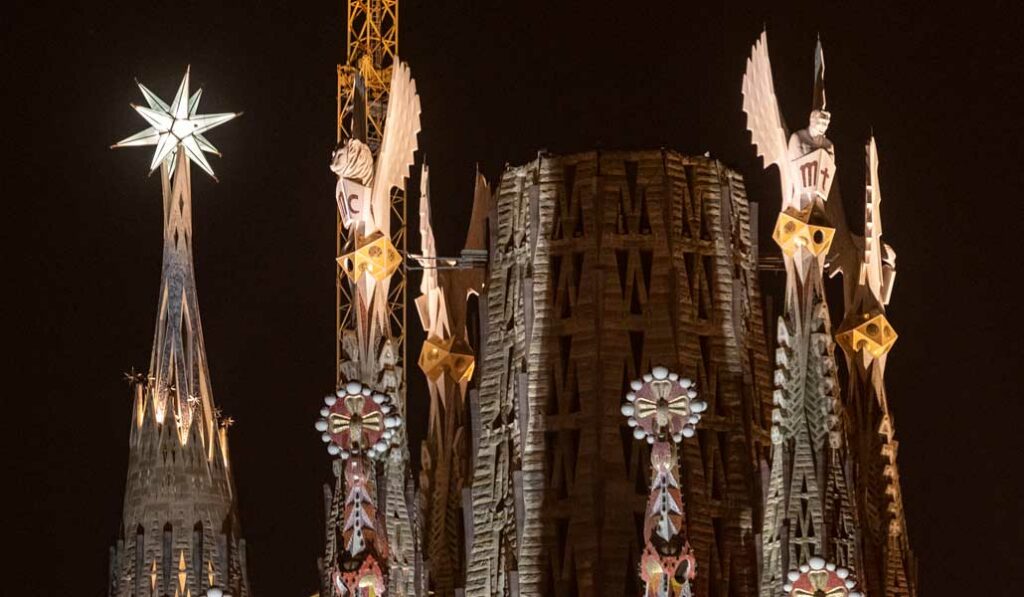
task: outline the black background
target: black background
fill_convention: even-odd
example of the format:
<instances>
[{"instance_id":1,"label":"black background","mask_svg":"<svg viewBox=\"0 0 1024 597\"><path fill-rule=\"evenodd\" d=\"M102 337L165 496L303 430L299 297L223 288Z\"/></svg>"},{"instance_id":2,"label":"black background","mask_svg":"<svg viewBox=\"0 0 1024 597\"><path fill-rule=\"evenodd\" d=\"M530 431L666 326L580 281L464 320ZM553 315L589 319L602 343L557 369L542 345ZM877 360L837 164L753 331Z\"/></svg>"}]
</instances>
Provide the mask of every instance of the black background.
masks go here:
<instances>
[{"instance_id":1,"label":"black background","mask_svg":"<svg viewBox=\"0 0 1024 597\"><path fill-rule=\"evenodd\" d=\"M226 157L212 159L220 184L193 169L196 270L215 399L238 423L232 430L232 450L253 589L261 597L306 596L316 589L315 561L321 546L321 483L328 477L328 459L312 427L321 396L333 388L335 179L326 166L334 144L335 64L343 59L345 2L102 2L67 5L19 2L4 25L3 164L5 345L3 404L5 493L15 498L4 512L5 594L103 595L109 549L119 529L131 404L121 373L148 364L160 271L161 227L159 179L146 177L149 149L108 150L110 144L145 127L128 102L141 102L133 77L170 100L188 63L204 92L202 112L244 110L246 115L208 135ZM1024 530L1020 468L1022 409L1019 307L1022 127L1022 20L1013 3L967 2L953 8L852 2L748 7L702 2L434 2L402 0L400 50L413 69L423 106L421 145L431 164L437 241L442 255L456 252L465 234L476 164L494 182L504 163L523 164L543 148L557 152L605 148L668 147L717 156L745 173L751 197L762 202L762 246L779 203L776 176L762 171L749 142L738 89L750 45L766 24L780 103L791 128L804 125L811 97L812 50L819 31L826 51L826 82L841 185L852 224L860 225L864 141L872 128L879 142L885 236L897 251L899 273L889 316L901 336L889 359L888 388L896 418L907 516L920 567L922 595L1013 594L1024 580L1018 554ZM426 395L418 369L410 371L410 433L424 436Z\"/></svg>"}]
</instances>

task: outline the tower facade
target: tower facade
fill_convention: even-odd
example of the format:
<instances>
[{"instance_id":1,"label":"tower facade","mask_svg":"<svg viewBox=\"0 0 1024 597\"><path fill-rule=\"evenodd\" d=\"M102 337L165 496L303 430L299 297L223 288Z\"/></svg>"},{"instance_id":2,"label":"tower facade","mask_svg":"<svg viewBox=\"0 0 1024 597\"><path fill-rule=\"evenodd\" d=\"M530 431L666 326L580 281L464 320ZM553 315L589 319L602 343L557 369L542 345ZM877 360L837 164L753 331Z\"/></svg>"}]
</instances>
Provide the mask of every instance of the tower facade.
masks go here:
<instances>
[{"instance_id":1,"label":"tower facade","mask_svg":"<svg viewBox=\"0 0 1024 597\"><path fill-rule=\"evenodd\" d=\"M163 265L158 314L149 374L130 379L133 396L128 472L120 537L111 551L110 595L120 597L151 595L200 596L210 587L221 587L238 596L249 595L244 542L239 524L226 432L231 420L222 418L213 400L196 294L192 248L190 173L185 152L179 152L173 180L166 162L161 167L164 213Z\"/></svg>"},{"instance_id":2,"label":"tower facade","mask_svg":"<svg viewBox=\"0 0 1024 597\"><path fill-rule=\"evenodd\" d=\"M750 595L757 586L756 532L761 495L760 470L767 456L771 390L756 269L756 243L751 236L751 213L740 176L714 160L657 150L546 156L503 172L491 209L488 275L481 338L479 397L472 405L472 520L466 524L471 543L467 572L466 595L629 595L641 592L637 571L645 543L644 531L649 492L650 445L637 441L619 409L632 381L659 364L694 381L707 405L699 431L679 447L687 536L697 563L693 594Z\"/></svg>"},{"instance_id":3,"label":"tower facade","mask_svg":"<svg viewBox=\"0 0 1024 597\"><path fill-rule=\"evenodd\" d=\"M860 537L849 477L850 453L844 431L831 326L824 285L824 266L835 232L827 207L836 173L835 152L826 134L829 122L824 89L824 59L820 44L816 48L812 113L807 127L787 136L776 101L765 34L753 46L743 82L743 105L754 144L767 165L778 166L783 200L772 237L781 249L786 273L785 303L777 328L775 391L773 395L771 464L761 534L762 547L761 596L770 597L793 591L794 582L812 582L799 575L809 575L823 587L833 580L849 592L861 568L859 546ZM841 568L841 578L834 573Z\"/></svg>"},{"instance_id":4,"label":"tower facade","mask_svg":"<svg viewBox=\"0 0 1024 597\"><path fill-rule=\"evenodd\" d=\"M157 145L151 168L159 168L163 201L163 261L156 327L148 375L129 376L133 396L128 471L120 536L111 551L109 595L118 597L167 596L198 596L215 587L238 597L249 595L244 541L240 530L227 436L231 420L223 418L214 403L201 325L194 272L190 161L212 175L212 170L201 152L217 152L201 133L237 116L233 114L196 115L201 89L191 96L187 72L170 107L140 83L148 107L134 106L152 127L114 146Z\"/></svg>"},{"instance_id":5,"label":"tower facade","mask_svg":"<svg viewBox=\"0 0 1024 597\"><path fill-rule=\"evenodd\" d=\"M895 252L882 238L881 199L876 142L873 136L866 145L864 236L855 236L847 229L841 209L835 219L839 222L836 247L832 252L833 272L844 275L845 315L836 337L846 357L848 378L846 402L846 431L853 456L852 469L854 485L857 489L855 502L862 533L863 584L868 593L896 597L913 597L916 593L916 565L909 545L897 459L898 443L895 438L895 426L885 387L884 376L888 354L898 337L886 316L885 309L891 297L895 275Z\"/></svg>"},{"instance_id":6,"label":"tower facade","mask_svg":"<svg viewBox=\"0 0 1024 597\"><path fill-rule=\"evenodd\" d=\"M419 366L427 380L430 397L427 437L422 446L419 492L421 513L420 517L423 559L427 591L439 597L454 597L465 585L466 551L465 517L471 510L469 488L471 484L470 443L473 435L469 403L469 386L476 370L475 345L479 341L472 332L478 323L469 319L479 314L469 311L470 298L483 292L484 269L460 266L456 259L438 257L432 227L428 169L424 165L421 176L420 215L421 254L418 258L424 274L415 306L426 336L419 358ZM472 213L463 252L486 253L486 225L491 195L483 175L477 174Z\"/></svg>"}]
</instances>

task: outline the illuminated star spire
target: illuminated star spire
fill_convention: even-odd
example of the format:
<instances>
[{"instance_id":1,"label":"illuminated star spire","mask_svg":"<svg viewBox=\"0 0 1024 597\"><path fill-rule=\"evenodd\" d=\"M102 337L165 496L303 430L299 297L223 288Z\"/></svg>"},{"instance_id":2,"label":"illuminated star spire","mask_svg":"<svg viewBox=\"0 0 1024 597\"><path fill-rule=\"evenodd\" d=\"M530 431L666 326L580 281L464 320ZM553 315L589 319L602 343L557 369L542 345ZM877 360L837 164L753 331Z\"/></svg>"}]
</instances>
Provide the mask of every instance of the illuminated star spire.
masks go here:
<instances>
[{"instance_id":1,"label":"illuminated star spire","mask_svg":"<svg viewBox=\"0 0 1024 597\"><path fill-rule=\"evenodd\" d=\"M148 107L132 104L133 108L149 123L150 127L115 144L112 148L135 146L155 145L156 149L150 167L151 172L157 169L164 160L169 160L169 168L173 170L175 162L174 158L179 146L183 148L188 158L215 179L213 171L203 152L220 155L219 151L201 134L236 117L241 113L225 113L202 115L196 114L202 93L201 89L190 96L189 91L190 67L186 72L173 101L170 106L142 84L138 84Z\"/></svg>"}]
</instances>

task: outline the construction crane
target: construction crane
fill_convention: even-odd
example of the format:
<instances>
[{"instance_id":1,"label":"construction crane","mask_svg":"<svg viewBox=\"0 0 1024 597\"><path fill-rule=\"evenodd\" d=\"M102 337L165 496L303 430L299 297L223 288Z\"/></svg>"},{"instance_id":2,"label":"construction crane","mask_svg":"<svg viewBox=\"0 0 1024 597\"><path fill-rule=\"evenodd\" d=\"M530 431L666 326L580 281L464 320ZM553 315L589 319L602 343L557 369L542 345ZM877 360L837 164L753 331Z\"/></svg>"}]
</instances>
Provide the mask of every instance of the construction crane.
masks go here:
<instances>
[{"instance_id":1,"label":"construction crane","mask_svg":"<svg viewBox=\"0 0 1024 597\"><path fill-rule=\"evenodd\" d=\"M322 592L351 592L371 581L373 594L406 597L417 594L415 513L407 498L411 480L408 446L401 423L405 414L406 371L407 231L406 175L413 160L419 128L419 101L409 67L398 60L398 0L348 0L345 62L337 67L336 149L330 168L339 175L340 198L336 230L336 393L327 397L317 427L334 458L335 489L326 488L327 542L321 565ZM353 178L343 175L349 158L362 160L371 170ZM372 426L380 436L371 447L363 444ZM389 104L400 113L387 123ZM363 190L349 196L346 184ZM384 141L396 135L403 141Z\"/></svg>"},{"instance_id":2,"label":"construction crane","mask_svg":"<svg viewBox=\"0 0 1024 597\"><path fill-rule=\"evenodd\" d=\"M337 143L352 137L360 137L369 147L377 160L384 128L392 70L398 55L399 0L348 0L347 5L346 63L337 65ZM387 305L390 336L404 377L406 358L406 319L407 271L404 266L398 268L393 275ZM343 382L342 364L344 357L343 336L356 325L352 288L340 263L336 271L336 374L338 386ZM407 253L407 205L404 190L393 190L391 204L392 216L391 243L403 258ZM337 223L337 256L351 253L355 248L355 235L347 229L339 215Z\"/></svg>"}]
</instances>

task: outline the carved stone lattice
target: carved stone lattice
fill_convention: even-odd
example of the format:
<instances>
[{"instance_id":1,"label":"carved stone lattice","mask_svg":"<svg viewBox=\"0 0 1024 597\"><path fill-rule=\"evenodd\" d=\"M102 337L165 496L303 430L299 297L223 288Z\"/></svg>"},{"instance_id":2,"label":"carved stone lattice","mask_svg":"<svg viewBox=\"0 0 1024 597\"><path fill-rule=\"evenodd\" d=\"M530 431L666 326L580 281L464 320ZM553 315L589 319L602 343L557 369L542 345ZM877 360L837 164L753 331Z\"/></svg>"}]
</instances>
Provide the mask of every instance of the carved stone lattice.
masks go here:
<instances>
[{"instance_id":1,"label":"carved stone lattice","mask_svg":"<svg viewBox=\"0 0 1024 597\"><path fill-rule=\"evenodd\" d=\"M753 530L760 504L759 468L766 459L771 391L748 207L740 177L712 159L686 157L669 150L544 156L527 165L507 169L501 179L489 223L491 235L478 403L474 404L472 523L466 531L473 538L467 573L466 595L628 595L642 592L636 572L644 544L643 527L648 495L649 444L636 442L618 407L629 382L660 362L696 381L708 406L701 429L681 448L682 486L687 509L687 531L700 573L694 582L694 594L751 594L758 583Z\"/></svg>"}]
</instances>

